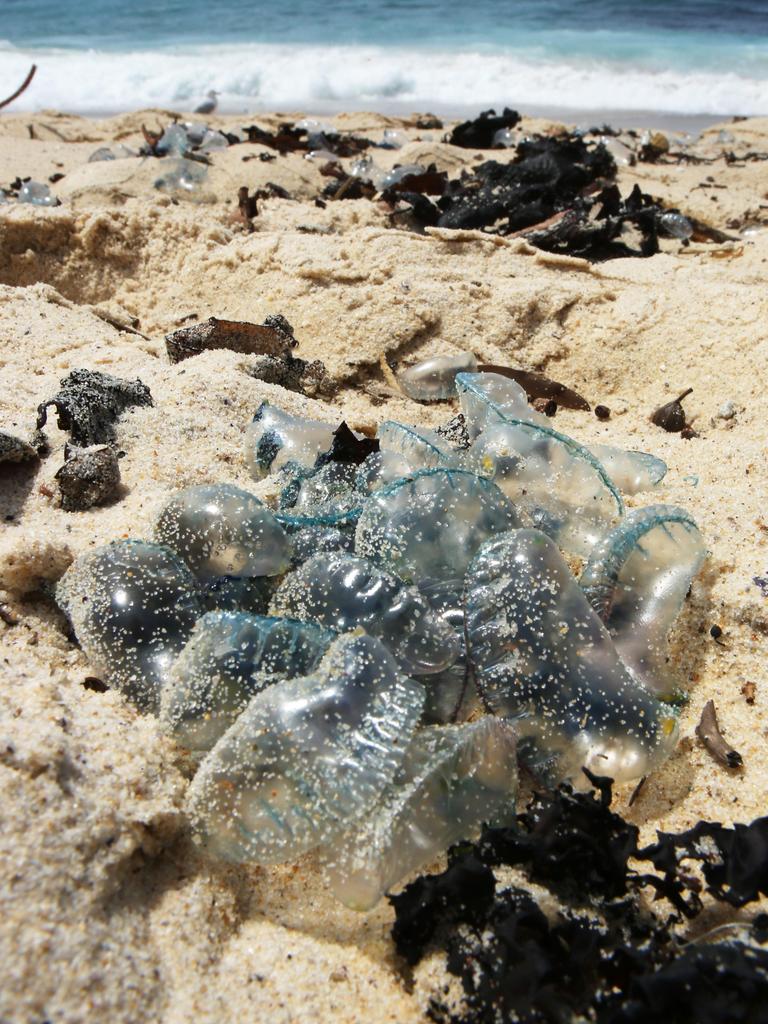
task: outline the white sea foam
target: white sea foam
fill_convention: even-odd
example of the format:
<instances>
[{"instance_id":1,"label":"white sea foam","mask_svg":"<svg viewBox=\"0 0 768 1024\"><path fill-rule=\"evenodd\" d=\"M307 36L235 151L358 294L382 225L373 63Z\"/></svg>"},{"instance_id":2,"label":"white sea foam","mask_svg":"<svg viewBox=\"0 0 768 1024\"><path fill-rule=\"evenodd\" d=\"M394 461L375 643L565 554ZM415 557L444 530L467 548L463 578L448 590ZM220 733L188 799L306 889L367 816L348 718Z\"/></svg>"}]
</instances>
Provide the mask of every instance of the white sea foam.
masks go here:
<instances>
[{"instance_id":1,"label":"white sea foam","mask_svg":"<svg viewBox=\"0 0 768 1024\"><path fill-rule=\"evenodd\" d=\"M768 78L744 77L734 72L654 70L595 61L579 63L533 61L510 54L365 47L276 45L211 46L123 53L55 50L22 51L0 43L0 97L10 94L23 78L32 59L40 66L32 86L9 110L24 111L53 108L82 113L105 113L150 106L191 109L211 87L222 92L220 110L233 113L259 109L382 109L395 104L439 111L509 104L523 110L532 106L603 111L639 110L687 114L768 114Z\"/></svg>"}]
</instances>

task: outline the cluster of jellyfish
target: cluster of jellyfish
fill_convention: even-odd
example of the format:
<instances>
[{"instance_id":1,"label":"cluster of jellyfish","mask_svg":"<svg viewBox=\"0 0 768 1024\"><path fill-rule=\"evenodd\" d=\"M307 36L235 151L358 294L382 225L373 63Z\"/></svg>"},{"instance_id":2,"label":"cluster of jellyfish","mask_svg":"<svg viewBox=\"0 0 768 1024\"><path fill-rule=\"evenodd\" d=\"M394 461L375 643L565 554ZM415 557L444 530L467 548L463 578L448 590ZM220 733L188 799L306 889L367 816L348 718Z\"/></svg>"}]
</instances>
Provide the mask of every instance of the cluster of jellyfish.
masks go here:
<instances>
[{"instance_id":1,"label":"cluster of jellyfish","mask_svg":"<svg viewBox=\"0 0 768 1024\"><path fill-rule=\"evenodd\" d=\"M620 782L642 778L667 758L677 742L676 680L670 676L667 636L706 554L701 534L684 509L656 504L625 513L622 496L656 488L667 468L650 454L577 444L529 405L524 391L504 375L474 372L471 358L421 364L402 378L405 392L427 401L457 392L464 422L461 431L432 431L387 420L378 427L380 449L357 463L332 460L333 424L298 418L264 402L247 430L246 461L255 480L275 473L275 509L230 483L193 487L176 494L158 511L151 540L119 540L79 557L56 591L83 649L110 684L158 719L187 754L194 771L186 806L196 841L214 858L265 865L292 860L312 849L337 897L352 908L368 909L403 878L485 824L513 823L519 763L546 784L585 782L583 768Z\"/></svg>"}]
</instances>

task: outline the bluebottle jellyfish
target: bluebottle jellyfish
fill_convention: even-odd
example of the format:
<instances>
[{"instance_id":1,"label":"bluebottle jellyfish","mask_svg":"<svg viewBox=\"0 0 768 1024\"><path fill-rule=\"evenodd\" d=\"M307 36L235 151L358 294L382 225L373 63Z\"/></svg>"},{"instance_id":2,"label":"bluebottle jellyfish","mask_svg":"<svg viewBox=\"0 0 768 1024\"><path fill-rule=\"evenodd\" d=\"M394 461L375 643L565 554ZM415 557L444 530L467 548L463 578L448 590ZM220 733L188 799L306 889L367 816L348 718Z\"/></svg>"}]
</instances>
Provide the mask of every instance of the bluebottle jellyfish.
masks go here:
<instances>
[{"instance_id":1,"label":"bluebottle jellyfish","mask_svg":"<svg viewBox=\"0 0 768 1024\"><path fill-rule=\"evenodd\" d=\"M449 723L466 720L479 709L478 694L467 662L464 625L463 579L459 580L421 582L418 587L431 608L454 633L460 650L454 662L439 672L426 676L415 676L426 685L426 698L423 719L426 724Z\"/></svg>"},{"instance_id":2,"label":"bluebottle jellyfish","mask_svg":"<svg viewBox=\"0 0 768 1024\"><path fill-rule=\"evenodd\" d=\"M356 531L356 552L382 564L409 582L456 580L459 592L465 571L475 552L491 536L519 526L520 521L515 509L503 492L491 481L466 470L454 469L430 469L418 471L373 493L365 503Z\"/></svg>"},{"instance_id":3,"label":"bluebottle jellyfish","mask_svg":"<svg viewBox=\"0 0 768 1024\"><path fill-rule=\"evenodd\" d=\"M439 722L453 721L463 709L465 714L471 711L473 691L464 657L463 602L464 573L474 554L488 537L519 525L517 514L507 498L491 481L464 470L433 469L419 471L374 493L365 504L356 532L356 550L407 581L416 585L443 622L451 628L458 651L456 658L433 678L424 681L427 689L426 720Z\"/></svg>"},{"instance_id":4,"label":"bluebottle jellyfish","mask_svg":"<svg viewBox=\"0 0 768 1024\"><path fill-rule=\"evenodd\" d=\"M343 552L352 553L354 549L354 527L346 524L325 526L312 523L300 522L290 534L292 549L291 568L297 568L314 555L320 553ZM290 531L291 523L297 523L295 519L283 522Z\"/></svg>"},{"instance_id":5,"label":"bluebottle jellyfish","mask_svg":"<svg viewBox=\"0 0 768 1024\"><path fill-rule=\"evenodd\" d=\"M202 610L195 578L184 563L169 548L137 540L125 540L111 543L83 555L72 564L58 584L55 598L69 618L81 647L110 686L118 689L144 710L156 710L171 664L186 642Z\"/></svg>"},{"instance_id":6,"label":"bluebottle jellyfish","mask_svg":"<svg viewBox=\"0 0 768 1024\"><path fill-rule=\"evenodd\" d=\"M470 437L472 441L489 426L509 419L548 425L548 419L529 404L526 392L519 384L510 378L493 372L473 373L462 372L456 376L455 388Z\"/></svg>"},{"instance_id":7,"label":"bluebottle jellyfish","mask_svg":"<svg viewBox=\"0 0 768 1024\"><path fill-rule=\"evenodd\" d=\"M438 468L461 468L464 463L464 455L455 449L442 437L434 431L402 424L395 421L386 421L378 426L377 435L381 450L367 457L358 470L358 487L362 492L370 493L423 469Z\"/></svg>"},{"instance_id":8,"label":"bluebottle jellyfish","mask_svg":"<svg viewBox=\"0 0 768 1024\"><path fill-rule=\"evenodd\" d=\"M205 611L242 611L254 615L265 615L272 597L281 577L241 577L225 575L200 581L199 586L200 598Z\"/></svg>"},{"instance_id":9,"label":"bluebottle jellyfish","mask_svg":"<svg viewBox=\"0 0 768 1024\"><path fill-rule=\"evenodd\" d=\"M319 525L339 525L356 522L366 495L358 486L358 466L352 463L331 462L308 471L291 462L284 467L284 475L288 477L288 483L283 487L279 499L280 513L288 516L286 523L301 518L310 520Z\"/></svg>"},{"instance_id":10,"label":"bluebottle jellyfish","mask_svg":"<svg viewBox=\"0 0 768 1024\"><path fill-rule=\"evenodd\" d=\"M624 663L638 680L655 693L670 698L678 689L670 673L667 637L679 613L692 582L706 558L706 547L694 520L682 509L666 505L656 505L632 511L598 543L581 575L580 584L588 600L606 626Z\"/></svg>"},{"instance_id":11,"label":"bluebottle jellyfish","mask_svg":"<svg viewBox=\"0 0 768 1024\"><path fill-rule=\"evenodd\" d=\"M231 483L189 488L168 500L157 518L153 542L120 541L82 556L63 577L56 594L95 670L159 721L190 755L189 814L197 840L212 857L270 864L316 849L335 894L351 907L367 908L449 844L471 836L481 823L513 820L518 759L545 781L584 784L581 768L625 782L646 774L663 762L677 742L677 714L665 700L676 690L668 668L667 637L705 554L702 538L688 513L662 504L624 514L619 487L630 495L657 485L667 468L654 456L596 445L591 451L561 433L529 405L523 388L502 374L458 372L460 359L413 373L413 393L442 398L455 383L464 415L440 432L387 420L377 429L380 449L326 423L294 417L264 402L248 430L247 460L257 480L273 472L271 507ZM560 550L587 560L579 583Z\"/></svg>"},{"instance_id":12,"label":"bluebottle jellyfish","mask_svg":"<svg viewBox=\"0 0 768 1024\"><path fill-rule=\"evenodd\" d=\"M523 422L510 422L489 426L477 439L473 447L478 462L490 470L494 481L520 510L528 515L531 524L554 538L564 550L582 557L587 556L597 541L624 512L623 502L615 486L597 461L586 450L566 436L549 428Z\"/></svg>"},{"instance_id":13,"label":"bluebottle jellyfish","mask_svg":"<svg viewBox=\"0 0 768 1024\"><path fill-rule=\"evenodd\" d=\"M247 706L251 699L268 685L312 672L335 637L334 633L316 625L237 612L210 612L198 620L188 641L172 665L161 694L160 720L177 741L194 755L199 756L211 749Z\"/></svg>"},{"instance_id":14,"label":"bluebottle jellyfish","mask_svg":"<svg viewBox=\"0 0 768 1024\"><path fill-rule=\"evenodd\" d=\"M307 468L313 467L318 456L332 447L335 427L331 424L292 415L263 401L246 431L245 450L246 463L253 479L260 480L290 461Z\"/></svg>"},{"instance_id":15,"label":"bluebottle jellyfish","mask_svg":"<svg viewBox=\"0 0 768 1024\"><path fill-rule=\"evenodd\" d=\"M351 830L321 852L326 873L335 896L354 909L366 911L408 874L420 868L456 842L471 838L482 823L511 824L514 820L517 784L516 735L512 726L504 720L488 716L478 721L455 726L432 726L416 733L392 782L385 789L380 800Z\"/></svg>"},{"instance_id":16,"label":"bluebottle jellyfish","mask_svg":"<svg viewBox=\"0 0 768 1024\"><path fill-rule=\"evenodd\" d=\"M477 360L471 352L462 352L452 356L439 356L424 360L402 371L398 377L398 382L405 394L414 399L427 402L444 400L455 396L454 383L457 373L477 370Z\"/></svg>"},{"instance_id":17,"label":"bluebottle jellyfish","mask_svg":"<svg viewBox=\"0 0 768 1024\"><path fill-rule=\"evenodd\" d=\"M307 850L332 841L375 802L400 767L417 724L424 700L423 686L403 675L385 647L374 637L349 635L337 639L313 674L269 687L256 696L201 764L189 790L188 810L197 838L207 851L226 860L274 863L292 860Z\"/></svg>"},{"instance_id":18,"label":"bluebottle jellyfish","mask_svg":"<svg viewBox=\"0 0 768 1024\"><path fill-rule=\"evenodd\" d=\"M409 587L399 578L362 558L340 553L315 555L285 578L275 594L271 606L271 614L316 623L341 633L360 626L386 645L406 672L420 674L439 672L455 661L459 650L458 640L448 625L442 621L415 587Z\"/></svg>"},{"instance_id":19,"label":"bluebottle jellyfish","mask_svg":"<svg viewBox=\"0 0 768 1024\"><path fill-rule=\"evenodd\" d=\"M616 486L622 493L630 496L657 488L667 473L668 467L661 459L648 453L632 450L625 450L614 446L599 444L585 446L600 463Z\"/></svg>"},{"instance_id":20,"label":"bluebottle jellyfish","mask_svg":"<svg viewBox=\"0 0 768 1024\"><path fill-rule=\"evenodd\" d=\"M196 575L204 579L226 575L242 577L278 575L288 568L290 560L290 541L271 511L250 493L230 484L214 484L188 488L174 495L161 509L154 528L155 539L177 553Z\"/></svg>"},{"instance_id":21,"label":"bluebottle jellyfish","mask_svg":"<svg viewBox=\"0 0 768 1024\"><path fill-rule=\"evenodd\" d=\"M579 556L587 556L596 542L625 511L621 496L602 465L588 450L569 437L540 422L542 418L525 401L525 393L515 382L496 374L460 374L457 379L460 400L473 441L472 450L473 464L479 472L487 473L529 519L530 523L555 539L564 550Z\"/></svg>"},{"instance_id":22,"label":"bluebottle jellyfish","mask_svg":"<svg viewBox=\"0 0 768 1024\"><path fill-rule=\"evenodd\" d=\"M567 779L579 784L583 767L623 783L647 774L667 757L675 745L678 729L674 710L636 681L622 662L608 632L570 572L555 543L540 531L523 529L487 541L467 571L466 624L469 653L483 699L489 710L516 723L520 757L532 770L551 783Z\"/></svg>"}]
</instances>

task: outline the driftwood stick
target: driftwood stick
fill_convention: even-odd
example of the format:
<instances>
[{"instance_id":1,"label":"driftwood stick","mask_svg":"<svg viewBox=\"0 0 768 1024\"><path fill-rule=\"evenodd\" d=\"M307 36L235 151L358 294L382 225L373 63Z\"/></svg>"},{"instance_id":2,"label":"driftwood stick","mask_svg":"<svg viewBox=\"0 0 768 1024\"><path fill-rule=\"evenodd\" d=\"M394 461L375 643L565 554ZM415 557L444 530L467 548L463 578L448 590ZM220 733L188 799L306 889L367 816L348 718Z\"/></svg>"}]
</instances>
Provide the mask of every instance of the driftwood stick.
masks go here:
<instances>
[{"instance_id":1,"label":"driftwood stick","mask_svg":"<svg viewBox=\"0 0 768 1024\"><path fill-rule=\"evenodd\" d=\"M1 109L7 106L20 96L27 88L30 84L37 70L37 66L33 64L23 83L21 85L12 95L3 101L0 101L0 109Z\"/></svg>"}]
</instances>

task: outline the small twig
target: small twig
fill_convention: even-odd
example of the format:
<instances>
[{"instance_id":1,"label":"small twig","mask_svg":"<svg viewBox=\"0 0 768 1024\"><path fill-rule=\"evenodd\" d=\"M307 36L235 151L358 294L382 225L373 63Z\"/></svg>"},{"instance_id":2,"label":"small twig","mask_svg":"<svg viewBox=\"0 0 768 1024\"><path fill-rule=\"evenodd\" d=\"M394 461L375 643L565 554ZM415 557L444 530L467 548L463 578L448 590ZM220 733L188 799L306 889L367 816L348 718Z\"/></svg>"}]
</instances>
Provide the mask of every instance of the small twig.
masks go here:
<instances>
[{"instance_id":1,"label":"small twig","mask_svg":"<svg viewBox=\"0 0 768 1024\"><path fill-rule=\"evenodd\" d=\"M33 64L22 85L9 97L3 101L0 101L0 109L1 109L7 106L20 96L27 88L30 84L37 70L37 66Z\"/></svg>"},{"instance_id":2,"label":"small twig","mask_svg":"<svg viewBox=\"0 0 768 1024\"><path fill-rule=\"evenodd\" d=\"M90 311L97 317L120 332L130 333L150 342L151 338L127 323L121 318L98 306L91 306Z\"/></svg>"},{"instance_id":3,"label":"small twig","mask_svg":"<svg viewBox=\"0 0 768 1024\"><path fill-rule=\"evenodd\" d=\"M645 785L648 776L643 776L638 783L632 793L630 797L628 802L628 806L631 807L639 796L641 792Z\"/></svg>"},{"instance_id":4,"label":"small twig","mask_svg":"<svg viewBox=\"0 0 768 1024\"><path fill-rule=\"evenodd\" d=\"M737 768L743 766L743 760L741 754L731 747L721 734L716 715L714 701L710 700L705 704L700 721L695 730L696 734L701 740L707 750L721 763L730 768Z\"/></svg>"}]
</instances>

